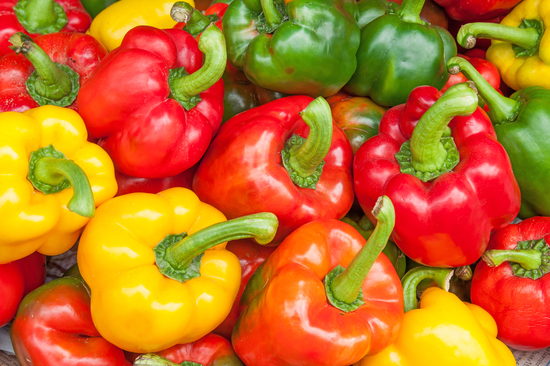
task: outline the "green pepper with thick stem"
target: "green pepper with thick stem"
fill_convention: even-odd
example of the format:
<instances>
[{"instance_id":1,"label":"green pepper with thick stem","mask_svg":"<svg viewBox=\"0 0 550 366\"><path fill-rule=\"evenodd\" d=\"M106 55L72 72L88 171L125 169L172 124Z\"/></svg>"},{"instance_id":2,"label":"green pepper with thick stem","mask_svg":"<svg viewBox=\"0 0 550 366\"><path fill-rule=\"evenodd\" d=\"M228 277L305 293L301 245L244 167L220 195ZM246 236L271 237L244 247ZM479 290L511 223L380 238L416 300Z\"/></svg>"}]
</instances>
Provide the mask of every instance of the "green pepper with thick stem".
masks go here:
<instances>
[{"instance_id":1,"label":"green pepper with thick stem","mask_svg":"<svg viewBox=\"0 0 550 366\"><path fill-rule=\"evenodd\" d=\"M448 31L438 26L431 25L420 19L420 12L425 0L404 0L400 6L391 2L386 3L385 13L381 16L376 17L382 10L378 2L372 2L374 10L366 6L361 7L362 11L359 18L362 24L366 23L361 29L361 43L357 52L357 70L344 89L351 94L370 97L375 103L385 106L393 106L404 103L411 92L416 86L429 85L441 89L445 84L449 76L445 66L447 61L452 57L456 56L457 49L453 38Z\"/></svg>"},{"instance_id":2,"label":"green pepper with thick stem","mask_svg":"<svg viewBox=\"0 0 550 366\"><path fill-rule=\"evenodd\" d=\"M322 96L326 97L336 93L353 76L357 63L355 55L359 46L360 31L355 19L357 15L357 6L354 0L292 0L285 3L281 0L234 0L229 6L222 21L223 31L227 41L228 60L237 68L243 70L249 80L264 88L287 94L305 94L313 97Z\"/></svg>"}]
</instances>

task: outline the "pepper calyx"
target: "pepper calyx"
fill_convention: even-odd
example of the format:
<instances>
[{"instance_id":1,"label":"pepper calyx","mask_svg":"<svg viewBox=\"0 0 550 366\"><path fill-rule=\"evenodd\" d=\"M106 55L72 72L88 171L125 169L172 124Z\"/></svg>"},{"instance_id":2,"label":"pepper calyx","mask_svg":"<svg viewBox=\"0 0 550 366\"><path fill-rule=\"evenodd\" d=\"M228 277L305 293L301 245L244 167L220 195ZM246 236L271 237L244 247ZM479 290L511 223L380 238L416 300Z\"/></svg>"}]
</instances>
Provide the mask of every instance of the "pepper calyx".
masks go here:
<instances>
[{"instance_id":1,"label":"pepper calyx","mask_svg":"<svg viewBox=\"0 0 550 366\"><path fill-rule=\"evenodd\" d=\"M66 107L71 105L77 97L80 86L80 77L78 73L66 65L55 62L54 63L59 69L67 74L71 83L71 91L59 100L55 100L41 94L36 87L37 83L36 82L40 77L35 69L26 82L26 88L31 96L40 106L49 105L53 105L61 107Z\"/></svg>"},{"instance_id":2,"label":"pepper calyx","mask_svg":"<svg viewBox=\"0 0 550 366\"><path fill-rule=\"evenodd\" d=\"M13 9L19 22L27 32L37 34L47 34L60 32L68 23L68 19L64 9L61 5L54 1L19 0Z\"/></svg>"},{"instance_id":3,"label":"pepper calyx","mask_svg":"<svg viewBox=\"0 0 550 366\"><path fill-rule=\"evenodd\" d=\"M169 97L177 101L182 107L188 111L195 107L202 100L199 94L191 96L185 99L179 97L175 95L171 92ZM169 71L168 85L169 83L171 91L176 86L173 86L175 80L178 80L183 77L189 75L189 74L184 67L171 69Z\"/></svg>"},{"instance_id":4,"label":"pepper calyx","mask_svg":"<svg viewBox=\"0 0 550 366\"><path fill-rule=\"evenodd\" d=\"M290 163L291 149L294 147L300 147L305 143L306 139L300 136L294 134L286 141L285 146L281 152L281 156L283 165L287 170L293 183L302 188L306 188L315 189L316 185L320 178L322 174L323 168L325 162L323 161L316 167L314 173L307 177L303 177L298 174L298 172L293 169Z\"/></svg>"},{"instance_id":5,"label":"pepper calyx","mask_svg":"<svg viewBox=\"0 0 550 366\"><path fill-rule=\"evenodd\" d=\"M544 33L544 27L542 21L535 19L522 19L522 21L518 27L520 29L534 28L538 32L539 36L534 47L528 48L527 49L516 44L512 44L512 48L514 52L516 57L527 57L532 56L538 53L540 42Z\"/></svg>"},{"instance_id":6,"label":"pepper calyx","mask_svg":"<svg viewBox=\"0 0 550 366\"><path fill-rule=\"evenodd\" d=\"M364 304L363 295L362 289L360 289L356 299L351 303L346 302L337 300L332 291L331 284L335 277L345 271L345 267L338 265L329 272L325 277L324 281L326 294L329 301L334 307L347 313L356 310Z\"/></svg>"},{"instance_id":7,"label":"pepper calyx","mask_svg":"<svg viewBox=\"0 0 550 366\"><path fill-rule=\"evenodd\" d=\"M182 283L195 278L200 277L200 267L203 254L202 253L195 257L193 259L189 265L183 268L178 268L171 265L170 262L165 259L167 250L171 245L179 242L187 236L186 232L179 234L168 234L163 240L157 244L153 250L155 254L156 264L162 274L170 278Z\"/></svg>"}]
</instances>

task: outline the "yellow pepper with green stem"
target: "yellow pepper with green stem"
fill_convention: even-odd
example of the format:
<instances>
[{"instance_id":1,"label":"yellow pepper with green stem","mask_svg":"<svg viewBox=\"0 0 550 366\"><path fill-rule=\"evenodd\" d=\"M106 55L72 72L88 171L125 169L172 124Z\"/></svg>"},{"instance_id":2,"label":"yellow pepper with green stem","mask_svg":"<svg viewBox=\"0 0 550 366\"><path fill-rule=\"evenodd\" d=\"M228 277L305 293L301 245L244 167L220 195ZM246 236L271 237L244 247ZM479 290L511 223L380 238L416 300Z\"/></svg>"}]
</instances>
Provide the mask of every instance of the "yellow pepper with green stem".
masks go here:
<instances>
[{"instance_id":1,"label":"yellow pepper with green stem","mask_svg":"<svg viewBox=\"0 0 550 366\"><path fill-rule=\"evenodd\" d=\"M227 221L221 212L209 205L201 202L193 192L184 188L172 188L156 194L134 193L114 198L98 208L96 215L88 224L80 240L78 252L78 262L81 274L91 289L91 311L94 324L105 339L125 350L138 353L156 352L180 343L193 342L215 329L227 316L237 295L241 278L241 267L237 257L225 249L225 241L251 237L255 237L258 242L267 243L274 237L278 223L274 214L257 214Z\"/></svg>"},{"instance_id":2,"label":"yellow pepper with green stem","mask_svg":"<svg viewBox=\"0 0 550 366\"><path fill-rule=\"evenodd\" d=\"M113 163L105 151L97 145L87 141L87 132L83 121L75 111L55 106L48 105L22 112L0 112L0 264L11 262L27 256L36 251L46 255L59 255L72 247L97 206L115 195L117 190Z\"/></svg>"}]
</instances>

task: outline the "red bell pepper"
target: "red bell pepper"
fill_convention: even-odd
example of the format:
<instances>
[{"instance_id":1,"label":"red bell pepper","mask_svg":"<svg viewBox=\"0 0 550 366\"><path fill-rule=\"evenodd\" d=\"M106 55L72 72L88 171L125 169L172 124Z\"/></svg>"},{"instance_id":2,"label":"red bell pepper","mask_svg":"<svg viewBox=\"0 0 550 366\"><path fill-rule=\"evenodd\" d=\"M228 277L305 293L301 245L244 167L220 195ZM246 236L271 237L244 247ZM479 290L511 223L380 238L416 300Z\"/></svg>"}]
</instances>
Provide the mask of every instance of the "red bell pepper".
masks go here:
<instances>
[{"instance_id":1,"label":"red bell pepper","mask_svg":"<svg viewBox=\"0 0 550 366\"><path fill-rule=\"evenodd\" d=\"M103 339L94 326L90 311L90 290L80 276L75 275L54 280L35 290L24 298L10 329L12 343L17 357L21 365L62 366L130 366L122 350Z\"/></svg>"},{"instance_id":2,"label":"red bell pepper","mask_svg":"<svg viewBox=\"0 0 550 366\"><path fill-rule=\"evenodd\" d=\"M494 89L499 90L501 80L499 72L495 65L483 58L479 58L470 56L462 55L459 54L458 57L461 57L469 61L470 63L481 75ZM447 90L453 85L469 81L461 72L457 74L451 74L448 81L445 85L441 90L441 92L445 92Z\"/></svg>"},{"instance_id":3,"label":"red bell pepper","mask_svg":"<svg viewBox=\"0 0 550 366\"><path fill-rule=\"evenodd\" d=\"M27 294L43 284L44 284L46 276L46 256L36 252L28 256L13 262L4 264L0 264L0 299L2 299L0 306L0 327L6 325L15 315L21 301Z\"/></svg>"},{"instance_id":4,"label":"red bell pepper","mask_svg":"<svg viewBox=\"0 0 550 366\"><path fill-rule=\"evenodd\" d=\"M390 109L381 120L379 134L362 145L355 157L353 170L355 191L362 209L368 214L374 205L377 197L383 194L391 197L396 209L397 222L393 235L393 240L407 256L416 262L435 267L457 267L472 264L481 257L489 241L491 230L505 226L514 219L520 209L520 191L512 170L508 155L496 138L494 129L488 117L477 105L477 96L467 83L453 85L443 95L433 87L422 86L413 90L405 104Z\"/></svg>"},{"instance_id":5,"label":"red bell pepper","mask_svg":"<svg viewBox=\"0 0 550 366\"><path fill-rule=\"evenodd\" d=\"M91 36L77 33L57 33L40 36L33 40L22 33L17 33L10 38L16 53L11 53L0 59L0 112L12 111L21 112L44 105L55 105L72 109L78 111L76 98L80 85L87 80L98 66L100 62L107 54L106 48Z\"/></svg>"},{"instance_id":6,"label":"red bell pepper","mask_svg":"<svg viewBox=\"0 0 550 366\"><path fill-rule=\"evenodd\" d=\"M0 57L10 52L10 44L8 40L14 33L21 32L31 36L33 38L41 34L45 34L61 32L72 32L85 33L91 25L92 18L86 11L79 0L0 0Z\"/></svg>"},{"instance_id":7,"label":"red bell pepper","mask_svg":"<svg viewBox=\"0 0 550 366\"><path fill-rule=\"evenodd\" d=\"M212 332L231 340L231 335L240 314L240 299L245 288L250 278L259 266L272 254L276 247L271 247L260 245L250 240L236 240L228 243L226 249L237 256L241 265L241 282L237 296L229 314L226 319Z\"/></svg>"},{"instance_id":8,"label":"red bell pepper","mask_svg":"<svg viewBox=\"0 0 550 366\"><path fill-rule=\"evenodd\" d=\"M550 300L550 247L550 217L534 217L516 224L509 225L493 234L489 243L488 250L483 256L484 261L477 264L472 282L471 297L473 303L482 307L495 319L498 327L498 338L512 348L530 351L550 347L550 310L548 305Z\"/></svg>"},{"instance_id":9,"label":"red bell pepper","mask_svg":"<svg viewBox=\"0 0 550 366\"><path fill-rule=\"evenodd\" d=\"M403 288L391 262L381 253L391 233L395 220L395 214L390 199L382 196L373 214L379 222L368 242L352 227L338 220L319 220L306 224L293 232L255 273L249 282L241 299L241 304L245 307L232 334L232 343L237 354L247 365L254 366L312 365L345 366L355 363L365 356L377 353L390 344L396 339L403 317Z\"/></svg>"},{"instance_id":10,"label":"red bell pepper","mask_svg":"<svg viewBox=\"0 0 550 366\"><path fill-rule=\"evenodd\" d=\"M133 366L175 366L184 365L193 366L197 365L206 366L245 366L235 353L231 344L227 339L215 334L209 334L194 342L183 344L179 344L154 354L148 354L142 355L133 360Z\"/></svg>"},{"instance_id":11,"label":"red bell pepper","mask_svg":"<svg viewBox=\"0 0 550 366\"><path fill-rule=\"evenodd\" d=\"M474 1L468 0L434 0L440 5L444 7L447 14L454 20L470 22L475 21L482 21L494 18L500 15L506 14L522 0L478 0Z\"/></svg>"},{"instance_id":12,"label":"red bell pepper","mask_svg":"<svg viewBox=\"0 0 550 366\"><path fill-rule=\"evenodd\" d=\"M314 100L307 96L293 96L279 99L235 116L223 125L201 162L194 177L193 190L203 202L209 203L221 211L229 218L244 216L250 213L273 212L280 222L277 234L271 244L278 244L288 235L303 224L322 218L340 219L349 211L354 199L351 172L353 152L345 134L333 121L328 103L322 98Z\"/></svg>"},{"instance_id":13,"label":"red bell pepper","mask_svg":"<svg viewBox=\"0 0 550 366\"><path fill-rule=\"evenodd\" d=\"M131 193L138 192L151 193L155 194L167 189L175 187L182 187L191 189L192 185L193 176L198 166L197 164L178 175L164 178L152 179L140 178L128 176L116 171L115 172L115 178L117 182L118 188L116 196L119 196Z\"/></svg>"},{"instance_id":14,"label":"red bell pepper","mask_svg":"<svg viewBox=\"0 0 550 366\"><path fill-rule=\"evenodd\" d=\"M179 29L162 30L147 26L140 26L132 29L125 36L120 47L111 52L91 78L83 84L78 95L79 111L85 122L91 137L100 139L97 143L106 150L114 161L116 169L126 175L144 178L162 178L177 175L188 169L199 161L219 127L222 119L224 86L221 78L227 60L223 35L217 27L209 27L202 35L199 43L188 33ZM207 54L203 67L201 50Z\"/></svg>"}]
</instances>

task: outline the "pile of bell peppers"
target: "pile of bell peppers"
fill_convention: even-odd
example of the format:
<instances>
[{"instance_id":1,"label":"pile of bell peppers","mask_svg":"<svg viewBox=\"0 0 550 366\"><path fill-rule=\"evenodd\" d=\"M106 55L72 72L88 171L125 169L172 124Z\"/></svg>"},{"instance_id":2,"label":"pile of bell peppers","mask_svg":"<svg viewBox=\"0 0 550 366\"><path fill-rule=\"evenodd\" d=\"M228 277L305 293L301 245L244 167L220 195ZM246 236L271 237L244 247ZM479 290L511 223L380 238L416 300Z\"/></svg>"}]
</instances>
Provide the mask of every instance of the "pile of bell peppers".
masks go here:
<instances>
[{"instance_id":1,"label":"pile of bell peppers","mask_svg":"<svg viewBox=\"0 0 550 366\"><path fill-rule=\"evenodd\" d=\"M216 0L203 2L155 0L5 0L0 1L0 325L9 328L15 356L22 365L338 366L516 365L512 350L536 351L550 346L550 194L550 89L547 29L550 0ZM71 248L77 253L63 277L44 282L51 263Z\"/></svg>"}]
</instances>

